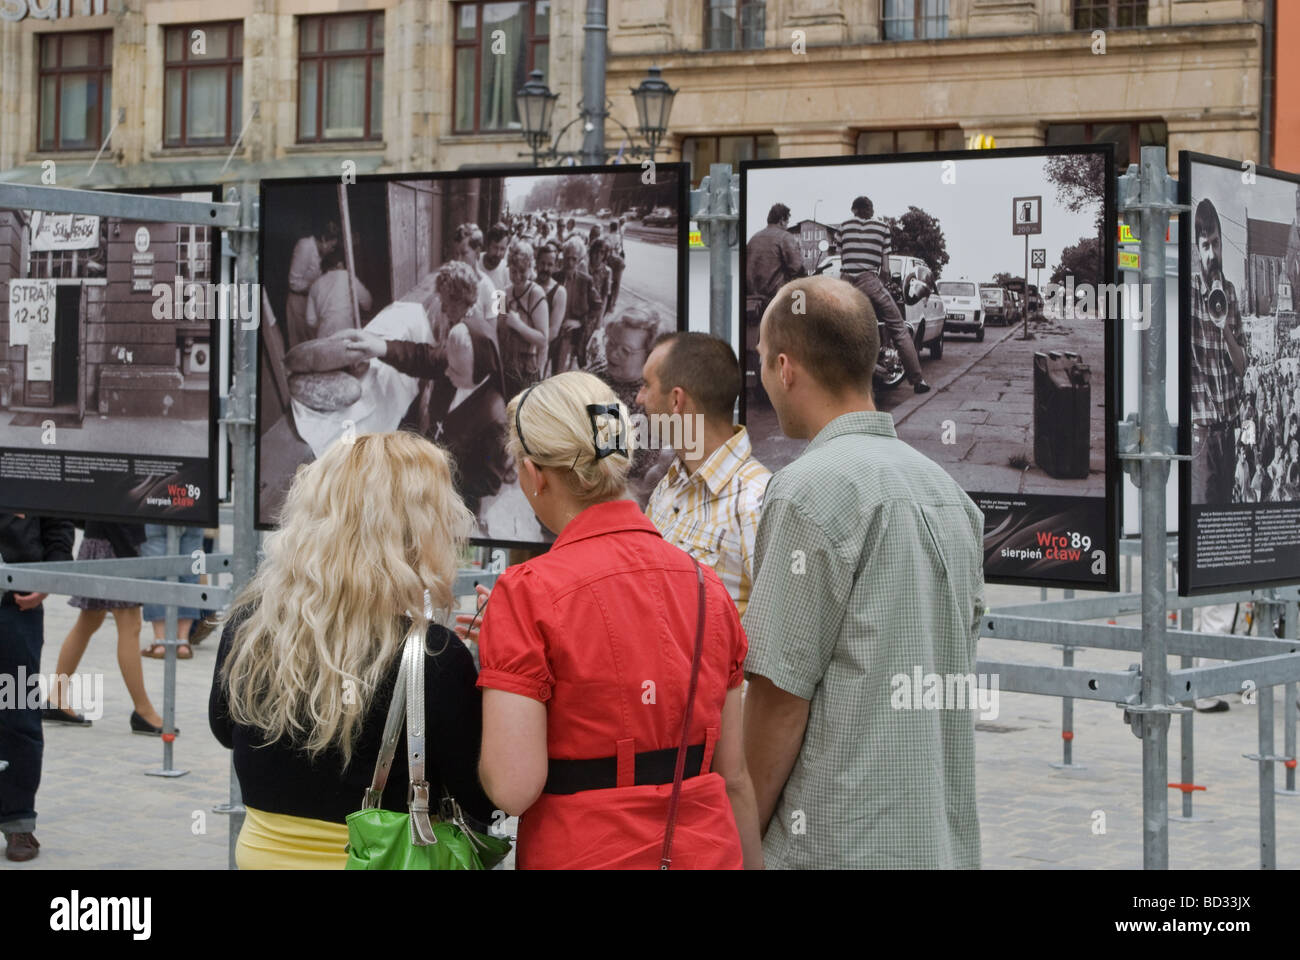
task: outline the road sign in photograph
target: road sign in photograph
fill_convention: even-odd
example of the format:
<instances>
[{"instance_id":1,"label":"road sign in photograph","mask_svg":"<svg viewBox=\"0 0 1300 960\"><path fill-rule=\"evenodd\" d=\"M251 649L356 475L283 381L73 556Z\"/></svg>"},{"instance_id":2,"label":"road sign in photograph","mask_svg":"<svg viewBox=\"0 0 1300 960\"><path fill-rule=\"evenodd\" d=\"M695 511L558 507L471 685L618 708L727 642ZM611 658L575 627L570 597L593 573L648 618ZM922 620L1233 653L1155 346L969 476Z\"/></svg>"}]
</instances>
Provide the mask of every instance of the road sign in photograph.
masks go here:
<instances>
[{"instance_id":1,"label":"road sign in photograph","mask_svg":"<svg viewBox=\"0 0 1300 960\"><path fill-rule=\"evenodd\" d=\"M1042 234L1042 196L1027 196L1013 198L1013 235L1017 236Z\"/></svg>"}]
</instances>

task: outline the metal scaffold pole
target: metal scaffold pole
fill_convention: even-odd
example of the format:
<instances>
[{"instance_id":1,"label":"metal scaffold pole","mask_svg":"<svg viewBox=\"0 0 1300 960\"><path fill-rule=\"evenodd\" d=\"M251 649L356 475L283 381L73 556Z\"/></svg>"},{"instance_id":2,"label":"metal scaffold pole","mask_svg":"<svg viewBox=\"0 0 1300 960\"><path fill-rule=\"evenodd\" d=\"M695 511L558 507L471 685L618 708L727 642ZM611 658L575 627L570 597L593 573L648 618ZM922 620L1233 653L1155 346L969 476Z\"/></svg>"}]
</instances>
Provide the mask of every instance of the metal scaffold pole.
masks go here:
<instances>
[{"instance_id":1,"label":"metal scaffold pole","mask_svg":"<svg viewBox=\"0 0 1300 960\"><path fill-rule=\"evenodd\" d=\"M1166 494L1170 463L1178 458L1174 451L1172 430L1165 405L1166 387L1165 247L1163 230L1171 213L1177 211L1176 184L1168 175L1165 148L1143 147L1140 166L1120 178L1120 209L1130 221L1135 218L1140 232L1141 280L1151 296L1142 298L1151 305L1152 316L1143 318L1140 346L1140 406L1136 426L1130 418L1127 434L1121 429L1121 459L1137 462L1126 467L1140 488L1142 654L1139 701L1122 704L1134 734L1142 740L1143 770L1143 857L1145 869L1168 869L1168 735L1171 715L1190 709L1174 705L1168 692L1166 564L1168 560Z\"/></svg>"},{"instance_id":2,"label":"metal scaffold pole","mask_svg":"<svg viewBox=\"0 0 1300 960\"><path fill-rule=\"evenodd\" d=\"M257 324L236 321L232 332L234 381L225 418L231 439L232 460L233 552L231 597L237 597L253 576L257 562L257 532L255 528L255 418L256 402ZM226 199L238 201L240 213L236 237L236 281L251 284L257 276L257 230L255 202L258 187L252 182L245 182ZM229 867L235 868L235 849L244 818L244 807L231 755L229 806L222 809L229 813Z\"/></svg>"},{"instance_id":3,"label":"metal scaffold pole","mask_svg":"<svg viewBox=\"0 0 1300 960\"><path fill-rule=\"evenodd\" d=\"M732 341L731 330L733 294L731 264L731 250L738 243L739 175L733 174L730 164L712 164L699 189L691 191L690 204L692 217L699 225L702 241L709 250L709 278L710 334L739 348L739 344Z\"/></svg>"}]
</instances>

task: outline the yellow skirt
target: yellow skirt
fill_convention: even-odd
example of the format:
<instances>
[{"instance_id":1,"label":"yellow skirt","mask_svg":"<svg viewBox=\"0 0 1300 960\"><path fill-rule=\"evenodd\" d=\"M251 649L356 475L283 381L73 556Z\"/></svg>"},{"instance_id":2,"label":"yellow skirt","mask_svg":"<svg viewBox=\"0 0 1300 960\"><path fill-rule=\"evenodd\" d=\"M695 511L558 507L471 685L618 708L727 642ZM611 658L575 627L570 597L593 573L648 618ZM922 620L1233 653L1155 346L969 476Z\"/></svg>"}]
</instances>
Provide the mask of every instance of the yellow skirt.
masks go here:
<instances>
[{"instance_id":1,"label":"yellow skirt","mask_svg":"<svg viewBox=\"0 0 1300 960\"><path fill-rule=\"evenodd\" d=\"M243 870L344 869L347 859L345 848L349 838L346 825L287 815L268 813L246 806L246 816L236 845L236 865Z\"/></svg>"}]
</instances>

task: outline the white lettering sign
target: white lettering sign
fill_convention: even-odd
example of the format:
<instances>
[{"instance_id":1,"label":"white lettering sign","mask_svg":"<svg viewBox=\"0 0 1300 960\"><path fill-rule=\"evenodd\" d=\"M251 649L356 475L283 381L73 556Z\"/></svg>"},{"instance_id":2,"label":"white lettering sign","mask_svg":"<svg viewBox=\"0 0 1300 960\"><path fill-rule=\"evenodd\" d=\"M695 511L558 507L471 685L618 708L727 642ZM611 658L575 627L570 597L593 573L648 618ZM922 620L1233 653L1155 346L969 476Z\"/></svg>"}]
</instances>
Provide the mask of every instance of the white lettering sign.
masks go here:
<instances>
[{"instance_id":1,"label":"white lettering sign","mask_svg":"<svg viewBox=\"0 0 1300 960\"><path fill-rule=\"evenodd\" d=\"M40 252L91 249L99 246L99 216L75 214L57 214L40 211L31 211L31 250Z\"/></svg>"},{"instance_id":2,"label":"white lettering sign","mask_svg":"<svg viewBox=\"0 0 1300 960\"><path fill-rule=\"evenodd\" d=\"M30 331L33 325L54 320L56 285L53 281L40 279L10 279L9 284L9 346L25 346L29 344Z\"/></svg>"}]
</instances>

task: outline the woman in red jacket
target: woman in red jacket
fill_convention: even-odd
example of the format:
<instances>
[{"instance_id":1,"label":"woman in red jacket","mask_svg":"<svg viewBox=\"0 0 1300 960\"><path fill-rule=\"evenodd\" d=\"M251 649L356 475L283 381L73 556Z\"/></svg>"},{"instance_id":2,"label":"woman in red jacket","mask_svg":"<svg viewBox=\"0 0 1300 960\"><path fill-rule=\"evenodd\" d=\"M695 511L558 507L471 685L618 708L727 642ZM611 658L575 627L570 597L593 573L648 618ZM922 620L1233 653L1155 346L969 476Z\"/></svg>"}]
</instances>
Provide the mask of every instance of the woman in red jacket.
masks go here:
<instances>
[{"instance_id":1,"label":"woman in red jacket","mask_svg":"<svg viewBox=\"0 0 1300 960\"><path fill-rule=\"evenodd\" d=\"M497 581L482 621L479 686L485 688L480 776L490 798L509 815L519 814L518 868L658 868L695 648L699 593L696 564L686 553L668 543L624 491L632 444L626 412L610 388L593 375L571 371L548 379L516 395L507 409L508 443L523 489L540 521L558 535L548 553L507 570ZM712 570L702 568L707 591L702 654L670 861L676 869L762 868L762 858L753 788L745 766L741 735L741 681L746 642L733 602Z\"/></svg>"}]
</instances>

